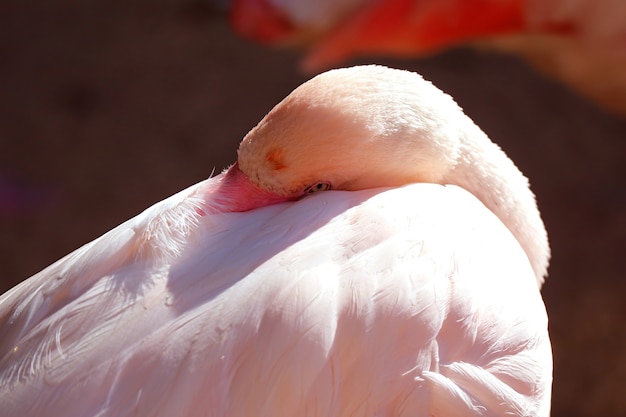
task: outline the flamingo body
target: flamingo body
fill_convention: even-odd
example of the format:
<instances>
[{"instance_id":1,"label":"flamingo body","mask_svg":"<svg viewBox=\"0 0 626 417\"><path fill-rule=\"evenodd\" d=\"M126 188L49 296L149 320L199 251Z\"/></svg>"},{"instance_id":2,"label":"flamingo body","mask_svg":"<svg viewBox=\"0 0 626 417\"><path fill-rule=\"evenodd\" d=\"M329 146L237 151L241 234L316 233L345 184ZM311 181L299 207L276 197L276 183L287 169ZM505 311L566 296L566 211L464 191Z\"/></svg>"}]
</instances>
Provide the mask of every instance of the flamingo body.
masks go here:
<instances>
[{"instance_id":1,"label":"flamingo body","mask_svg":"<svg viewBox=\"0 0 626 417\"><path fill-rule=\"evenodd\" d=\"M43 270L0 298L0 409L8 415L123 416L444 416L548 415L550 406L551 356L546 313L539 291L547 254L538 260L519 228L506 224L491 200L453 184L424 183L322 192L297 200L280 192L281 182L267 188L264 169L287 170L296 145L277 151L271 120L294 110L312 92L303 87L274 109L241 145L238 163L222 174L195 185L163 201ZM409 78L429 92L432 87L416 75L376 66L335 71L304 85L313 88L345 76L363 79L364 87ZM319 175L335 185L336 175L330 167ZM355 180L344 183L344 189L364 182ZM373 94L364 94L360 104L366 104Z\"/></svg>"}]
</instances>

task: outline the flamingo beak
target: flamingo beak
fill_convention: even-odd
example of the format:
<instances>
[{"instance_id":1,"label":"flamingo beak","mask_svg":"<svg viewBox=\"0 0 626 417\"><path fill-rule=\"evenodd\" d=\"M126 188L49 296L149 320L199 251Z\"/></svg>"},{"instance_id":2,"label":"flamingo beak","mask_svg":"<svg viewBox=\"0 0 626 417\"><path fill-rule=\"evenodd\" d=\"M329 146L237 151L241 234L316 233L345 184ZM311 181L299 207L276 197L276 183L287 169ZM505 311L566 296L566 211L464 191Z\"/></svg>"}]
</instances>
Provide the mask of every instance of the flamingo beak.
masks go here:
<instances>
[{"instance_id":1,"label":"flamingo beak","mask_svg":"<svg viewBox=\"0 0 626 417\"><path fill-rule=\"evenodd\" d=\"M210 214L232 212L243 212L270 205L292 200L292 197L277 194L261 188L249 180L249 179L239 168L237 162L218 176L210 180L205 191L205 211Z\"/></svg>"}]
</instances>

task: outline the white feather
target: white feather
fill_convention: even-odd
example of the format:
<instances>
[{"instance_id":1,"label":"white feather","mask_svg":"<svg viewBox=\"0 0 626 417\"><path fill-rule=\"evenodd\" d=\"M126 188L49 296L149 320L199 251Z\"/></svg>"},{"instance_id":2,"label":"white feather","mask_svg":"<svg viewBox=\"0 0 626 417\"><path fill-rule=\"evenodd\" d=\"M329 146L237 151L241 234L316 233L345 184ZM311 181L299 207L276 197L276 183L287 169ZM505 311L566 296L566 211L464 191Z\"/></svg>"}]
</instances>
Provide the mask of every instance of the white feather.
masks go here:
<instances>
[{"instance_id":1,"label":"white feather","mask_svg":"<svg viewBox=\"0 0 626 417\"><path fill-rule=\"evenodd\" d=\"M445 404L465 403L468 410L483 410L481 415L547 415L546 401L550 393L550 350L545 312L528 258L506 227L474 197L458 187L420 184L397 189L322 193L293 204L281 204L246 213L196 217L195 244L166 254L147 268L145 259L129 251L144 235L136 232L152 213L185 204L176 195L63 259L2 298L0 404L7 415L46 415L54 403L54 415L247 416L410 416L449 415ZM43 280L53 273L81 270L80 263L106 255L118 261L99 268L96 260L85 274L59 275L57 280ZM51 293L50 283L59 283Z\"/></svg>"},{"instance_id":2,"label":"white feather","mask_svg":"<svg viewBox=\"0 0 626 417\"><path fill-rule=\"evenodd\" d=\"M0 411L6 416L123 416L308 417L545 416L549 415L552 364L546 314L539 291L548 264L549 250L546 233L525 177L452 100L417 75L381 67L362 67L328 72L303 85L272 110L241 142L238 162L227 171L168 198L64 258L0 297ZM351 191L329 191L286 203L271 204L299 197L316 182Z\"/></svg>"}]
</instances>

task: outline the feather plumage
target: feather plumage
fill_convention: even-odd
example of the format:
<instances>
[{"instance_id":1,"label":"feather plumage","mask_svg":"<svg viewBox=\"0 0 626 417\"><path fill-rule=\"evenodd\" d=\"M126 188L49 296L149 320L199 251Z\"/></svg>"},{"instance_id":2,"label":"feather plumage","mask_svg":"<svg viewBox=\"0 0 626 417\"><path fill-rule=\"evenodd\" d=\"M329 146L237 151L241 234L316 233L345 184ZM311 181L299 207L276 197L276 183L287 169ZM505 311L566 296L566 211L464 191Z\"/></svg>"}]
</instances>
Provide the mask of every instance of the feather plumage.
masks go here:
<instances>
[{"instance_id":1,"label":"feather plumage","mask_svg":"<svg viewBox=\"0 0 626 417\"><path fill-rule=\"evenodd\" d=\"M501 199L482 198L456 185L423 183L345 191L325 191L294 202L249 183L236 164L225 173L202 182L158 204L40 272L0 298L0 410L8 415L123 416L404 416L497 415L548 416L550 403L551 359L546 313L541 299L537 265L547 264L547 245L541 258L528 252L517 229L488 207ZM250 202L238 203L237 183L247 186L244 196L275 203L244 212ZM352 74L397 75L395 70L373 68L344 70ZM264 140L255 129L247 140ZM266 174L260 167L257 176L262 180ZM419 85L425 82L416 76L412 79Z\"/></svg>"}]
</instances>

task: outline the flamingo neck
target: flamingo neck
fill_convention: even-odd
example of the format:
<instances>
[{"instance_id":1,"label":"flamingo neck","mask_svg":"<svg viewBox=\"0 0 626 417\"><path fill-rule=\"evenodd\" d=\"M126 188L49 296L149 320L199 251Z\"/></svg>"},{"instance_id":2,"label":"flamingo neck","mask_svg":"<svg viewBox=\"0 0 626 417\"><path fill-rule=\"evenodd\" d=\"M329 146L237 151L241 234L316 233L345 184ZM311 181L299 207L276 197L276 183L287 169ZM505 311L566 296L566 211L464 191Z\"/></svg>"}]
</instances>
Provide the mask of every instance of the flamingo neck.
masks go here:
<instances>
[{"instance_id":1,"label":"flamingo neck","mask_svg":"<svg viewBox=\"0 0 626 417\"><path fill-rule=\"evenodd\" d=\"M443 181L460 186L474 195L507 226L526 253L535 273L538 285L542 285L546 276L550 253L547 233L539 212L534 195L530 189L527 179L501 149L486 136L475 124L472 129L465 130L472 135L471 140L464 140L457 165Z\"/></svg>"}]
</instances>

